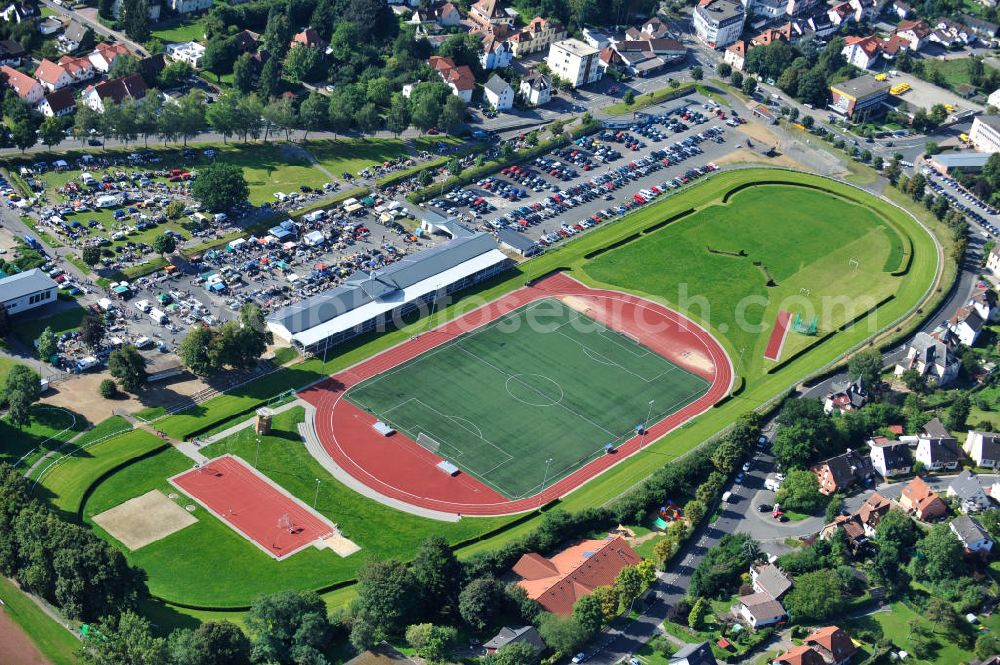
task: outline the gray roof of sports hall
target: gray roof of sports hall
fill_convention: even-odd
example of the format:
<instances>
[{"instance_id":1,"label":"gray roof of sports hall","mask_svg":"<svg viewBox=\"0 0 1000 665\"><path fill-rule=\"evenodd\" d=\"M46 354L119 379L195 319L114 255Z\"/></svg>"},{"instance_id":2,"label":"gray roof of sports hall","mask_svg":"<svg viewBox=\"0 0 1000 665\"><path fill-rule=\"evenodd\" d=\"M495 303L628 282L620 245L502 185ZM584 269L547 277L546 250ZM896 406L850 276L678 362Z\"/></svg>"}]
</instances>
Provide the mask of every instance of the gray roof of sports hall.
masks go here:
<instances>
[{"instance_id":1,"label":"gray roof of sports hall","mask_svg":"<svg viewBox=\"0 0 1000 665\"><path fill-rule=\"evenodd\" d=\"M383 268L368 272L359 270L350 275L341 286L313 296L284 308L267 317L268 321L280 324L292 334L310 329L364 305L422 281L496 248L496 242L489 234L477 233L464 237L458 237L438 245L405 257Z\"/></svg>"}]
</instances>

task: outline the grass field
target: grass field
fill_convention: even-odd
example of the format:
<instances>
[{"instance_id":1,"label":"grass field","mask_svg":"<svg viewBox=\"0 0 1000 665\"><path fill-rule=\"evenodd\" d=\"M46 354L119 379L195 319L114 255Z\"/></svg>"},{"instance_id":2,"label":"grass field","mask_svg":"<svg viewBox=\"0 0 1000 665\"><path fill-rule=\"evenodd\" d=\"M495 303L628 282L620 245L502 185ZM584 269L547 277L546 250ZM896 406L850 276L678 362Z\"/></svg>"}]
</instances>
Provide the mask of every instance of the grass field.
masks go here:
<instances>
[{"instance_id":1,"label":"grass field","mask_svg":"<svg viewBox=\"0 0 1000 665\"><path fill-rule=\"evenodd\" d=\"M953 89L961 85L971 85L969 66L970 59L966 58L943 60L929 58L922 60L925 74L923 78L930 79L933 72L939 72L948 88ZM993 68L986 64L987 71Z\"/></svg>"},{"instance_id":2,"label":"grass field","mask_svg":"<svg viewBox=\"0 0 1000 665\"><path fill-rule=\"evenodd\" d=\"M408 154L406 142L398 139L389 139L371 138L369 139L347 139L310 141L307 148L320 164L327 169L339 180L344 172L357 176L358 172L368 167L380 165L384 162ZM438 137L418 137L412 140L415 151L426 150L434 153L436 144L443 143L450 145L457 145L463 143L460 138L448 136Z\"/></svg>"},{"instance_id":3,"label":"grass field","mask_svg":"<svg viewBox=\"0 0 1000 665\"><path fill-rule=\"evenodd\" d=\"M301 387L325 375L335 373L466 311L469 299L493 300L554 269L570 269L576 278L598 287L583 269L588 265L586 255L632 236L681 211L713 205L730 190L746 183L779 180L822 187L845 199L880 211L911 243L915 259L909 272L897 282L896 298L879 308L879 325L886 326L906 314L927 296L933 299L924 308L928 312L947 290L929 292L940 271L948 279L954 278L955 266L951 261L939 262L934 238L906 213L848 185L801 173L770 169L748 169L724 172L551 251L523 265L505 280L492 282L462 294L453 304L435 312L433 321L421 320L377 336L364 336L341 347L338 354L325 363L322 358L312 358L185 412L159 421L157 426L180 438L268 402L268 398L292 387ZM772 374L757 368L753 373L737 364L747 383L739 398L714 409L647 447L654 454L631 457L562 499L559 507L573 511L610 501L671 460L706 442L736 418L786 390L872 335L866 326L852 326ZM170 598L185 603L207 597L198 586L169 576L187 555L182 547L162 556L166 568L149 568L160 589L169 588ZM458 553L463 557L494 549L535 529L538 520L527 520L499 534L462 547ZM392 510L393 529L406 528L407 537L416 540L451 525L417 520ZM233 613L198 611L159 606L157 616L183 625L208 618L232 618ZM154 462L142 462L149 490L167 473ZM929 214L919 213L922 220L945 245L951 234ZM360 531L348 533L371 551L368 537L381 537L377 527L365 528L363 523ZM350 600L350 588L323 594L330 607ZM121 501L142 493L144 483L122 484ZM651 267L657 269L676 259L673 250L656 258ZM361 497L341 488L359 509L385 509L379 506L355 503ZM478 520L463 519L458 527L481 533ZM351 579L349 569L330 570L330 580ZM726 336L720 338L735 362L740 354ZM207 604L224 608L228 602L227 592ZM289 443L290 455L307 457L298 443ZM906 206L906 199L888 190L886 196ZM252 441L245 441L243 455L253 458ZM296 462L285 462L285 468L294 470ZM241 546L250 552L256 549L244 542ZM892 329L903 336L911 323L905 329ZM262 446L262 456L273 448ZM240 589L238 593L246 595L251 589Z\"/></svg>"},{"instance_id":4,"label":"grass field","mask_svg":"<svg viewBox=\"0 0 1000 665\"><path fill-rule=\"evenodd\" d=\"M360 564L370 556L410 559L421 541L433 532L454 543L494 529L511 518L479 519L447 523L406 515L363 496L339 483L307 453L296 430L304 417L304 411L299 407L275 416L271 435L262 437L258 469L294 495L312 505L317 477L321 482L316 509L338 525L345 535L363 547L360 553L344 559L331 552L309 548L282 561L276 561L252 545L231 528L199 508L194 514L199 522L127 555L130 561L148 571L150 590L164 599L221 607L247 605L259 594L291 588L314 589L352 576ZM171 448L128 467L99 484L85 506L86 519L152 489L177 492L165 479L191 467L191 460ZM210 457L232 452L253 465L256 455L256 437L248 429L202 449ZM182 505L193 502L183 497L178 500Z\"/></svg>"},{"instance_id":5,"label":"grass field","mask_svg":"<svg viewBox=\"0 0 1000 665\"><path fill-rule=\"evenodd\" d=\"M0 447L0 462L16 463L23 458L25 468L47 451L58 447L84 429L88 424L85 418L60 407L54 407L35 403L31 408L31 422L24 429L19 429L9 424L6 418L0 419L0 439L3 443Z\"/></svg>"},{"instance_id":6,"label":"grass field","mask_svg":"<svg viewBox=\"0 0 1000 665\"><path fill-rule=\"evenodd\" d=\"M806 320L817 314L820 334L832 330L895 291L901 279L890 274L899 267L904 245L898 233L872 210L827 193L785 185L765 185L735 193L727 205L713 204L640 240L601 255L584 267L585 274L603 283L667 299L677 309L704 322L730 341L730 348L742 350L742 372L752 376L771 363L762 356L779 309L803 314ZM812 343L816 338L789 331L783 353L783 358ZM769 274L777 286L767 286ZM780 212L773 204L780 199Z\"/></svg>"},{"instance_id":7,"label":"grass field","mask_svg":"<svg viewBox=\"0 0 1000 665\"><path fill-rule=\"evenodd\" d=\"M60 311L50 316L39 318L23 319L16 319L12 324L13 333L27 346L32 347L34 342L47 327L51 327L53 332L57 335L77 329L86 314L86 310L78 305L65 307Z\"/></svg>"},{"instance_id":8,"label":"grass field","mask_svg":"<svg viewBox=\"0 0 1000 665\"><path fill-rule=\"evenodd\" d=\"M555 298L536 301L354 387L345 396L421 444L423 435L437 443L435 452L511 500L532 495L603 454L605 444L618 445L635 434L635 427L646 419L651 399L655 401L650 422L655 422L689 404L707 392L709 382L681 368L630 339L577 312Z\"/></svg>"},{"instance_id":9,"label":"grass field","mask_svg":"<svg viewBox=\"0 0 1000 665\"><path fill-rule=\"evenodd\" d=\"M199 41L204 41L205 37L205 28L200 21L194 20L174 27L161 30L154 30L151 35L165 43L176 42Z\"/></svg>"},{"instance_id":10,"label":"grass field","mask_svg":"<svg viewBox=\"0 0 1000 665\"><path fill-rule=\"evenodd\" d=\"M77 665L80 661L76 654L81 649L81 643L74 635L44 612L38 605L18 589L5 578L0 575L0 599L4 603L1 610L28 634L39 650L53 665Z\"/></svg>"}]
</instances>

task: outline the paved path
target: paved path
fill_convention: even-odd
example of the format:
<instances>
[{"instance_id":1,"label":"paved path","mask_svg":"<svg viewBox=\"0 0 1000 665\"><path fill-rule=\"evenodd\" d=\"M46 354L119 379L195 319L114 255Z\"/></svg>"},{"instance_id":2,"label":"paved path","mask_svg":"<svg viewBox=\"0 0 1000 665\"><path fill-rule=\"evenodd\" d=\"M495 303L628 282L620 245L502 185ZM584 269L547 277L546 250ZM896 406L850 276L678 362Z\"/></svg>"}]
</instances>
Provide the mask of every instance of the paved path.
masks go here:
<instances>
[{"instance_id":1,"label":"paved path","mask_svg":"<svg viewBox=\"0 0 1000 665\"><path fill-rule=\"evenodd\" d=\"M224 430L203 438L198 439L199 444L203 446L214 443L240 431L254 425L256 418L255 416L232 426ZM288 411L299 406L303 407L308 406L306 402L297 398L296 399L271 410L271 413L275 415Z\"/></svg>"},{"instance_id":2,"label":"paved path","mask_svg":"<svg viewBox=\"0 0 1000 665\"><path fill-rule=\"evenodd\" d=\"M314 406L304 401L300 404L305 408L306 414L305 421L299 425L299 431L305 443L306 448L316 461L336 479L343 484L357 492L371 499L395 509L422 517L447 522L456 522L461 518L457 515L418 507L380 494L355 479L338 465L326 451L321 443L314 427L315 419L317 413Z\"/></svg>"},{"instance_id":3,"label":"paved path","mask_svg":"<svg viewBox=\"0 0 1000 665\"><path fill-rule=\"evenodd\" d=\"M150 423L142 421L127 413L122 412L118 414L129 422L137 429L141 429L155 435L168 442L176 449L183 454L188 457L197 464L204 464L210 460L199 451L198 447L194 442L179 440L171 437L155 427Z\"/></svg>"}]
</instances>

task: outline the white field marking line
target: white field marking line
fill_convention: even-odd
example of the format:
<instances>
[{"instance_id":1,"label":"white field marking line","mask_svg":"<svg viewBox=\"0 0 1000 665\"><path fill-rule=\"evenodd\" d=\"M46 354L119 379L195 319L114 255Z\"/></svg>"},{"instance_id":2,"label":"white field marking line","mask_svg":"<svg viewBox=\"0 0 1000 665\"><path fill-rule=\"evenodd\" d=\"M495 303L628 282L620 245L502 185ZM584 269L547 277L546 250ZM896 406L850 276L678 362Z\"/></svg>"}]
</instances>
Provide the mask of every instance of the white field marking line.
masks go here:
<instances>
[{"instance_id":1,"label":"white field marking line","mask_svg":"<svg viewBox=\"0 0 1000 665\"><path fill-rule=\"evenodd\" d=\"M470 434L478 438L485 443L491 446L504 456L507 457L500 464L506 463L514 459L514 456L499 446L483 436L480 428L471 421L462 417L450 416L429 405L418 398L411 398L393 408L397 408L403 404L411 402L416 402L424 409L437 415L439 420L450 420ZM427 428L421 426L419 428L432 438L453 449L457 452L456 459L466 454L460 448L446 438L437 436ZM478 433L463 425L461 421L471 424L478 430ZM404 429L415 429L413 427Z\"/></svg>"},{"instance_id":2,"label":"white field marking line","mask_svg":"<svg viewBox=\"0 0 1000 665\"><path fill-rule=\"evenodd\" d=\"M591 348L581 341L559 332L559 334L574 343L580 346L584 354L591 358L594 361L604 365L616 367L622 371L633 376L647 384L653 383L663 376L671 373L677 369L676 365L669 363L664 371L649 379L628 369L611 358ZM599 358L604 358L603 362ZM595 358L593 354L599 357Z\"/></svg>"},{"instance_id":3,"label":"white field marking line","mask_svg":"<svg viewBox=\"0 0 1000 665\"><path fill-rule=\"evenodd\" d=\"M387 415L390 411L401 407L413 401L420 402L418 398L409 398L391 408L382 414L381 419L390 425L395 429L404 432L416 431L419 434L424 434L429 438L438 443L438 449L430 451L443 458L448 457L452 459L457 460L465 454L444 438L436 436L432 436L432 433L424 427L418 424L414 427L410 427L410 421L391 419ZM419 445L419 436L408 435L410 439ZM445 446L452 449L447 455L441 451L441 446Z\"/></svg>"},{"instance_id":4,"label":"white field marking line","mask_svg":"<svg viewBox=\"0 0 1000 665\"><path fill-rule=\"evenodd\" d=\"M511 374L480 357L474 353L462 347L457 347L463 352L467 354L503 375L520 383L530 390L531 390L543 397L547 397L538 390L517 378L517 374ZM589 418L580 414L573 409L560 402L554 405L563 409L577 418L585 421L610 436L615 436L614 434ZM554 382L558 385L558 382Z\"/></svg>"},{"instance_id":5,"label":"white field marking line","mask_svg":"<svg viewBox=\"0 0 1000 665\"><path fill-rule=\"evenodd\" d=\"M418 365L425 360L443 351L451 348L466 340L495 327L500 323L515 315L519 316L526 313L539 305L549 298L543 298L511 311L492 321L469 332L460 334L451 340L419 354L413 358L381 372L353 386L345 392L344 396L351 400L349 395L362 387L368 387L383 379L387 378Z\"/></svg>"},{"instance_id":6,"label":"white field marking line","mask_svg":"<svg viewBox=\"0 0 1000 665\"><path fill-rule=\"evenodd\" d=\"M67 427L56 433L50 436L25 453L22 457L15 462L13 466L17 468L26 458L42 448L45 444L61 436L75 427L77 420L76 415L72 412L62 407L42 405L35 406L35 410L48 410L60 412L70 415L71 421ZM59 443L65 443L60 438Z\"/></svg>"},{"instance_id":7,"label":"white field marking line","mask_svg":"<svg viewBox=\"0 0 1000 665\"><path fill-rule=\"evenodd\" d=\"M609 328L598 322L603 328L599 334L613 343L624 351L638 358L643 358L652 354L652 351L642 346L640 342L632 336L626 333ZM633 344L632 348L624 344L617 338L621 337L627 339Z\"/></svg>"}]
</instances>

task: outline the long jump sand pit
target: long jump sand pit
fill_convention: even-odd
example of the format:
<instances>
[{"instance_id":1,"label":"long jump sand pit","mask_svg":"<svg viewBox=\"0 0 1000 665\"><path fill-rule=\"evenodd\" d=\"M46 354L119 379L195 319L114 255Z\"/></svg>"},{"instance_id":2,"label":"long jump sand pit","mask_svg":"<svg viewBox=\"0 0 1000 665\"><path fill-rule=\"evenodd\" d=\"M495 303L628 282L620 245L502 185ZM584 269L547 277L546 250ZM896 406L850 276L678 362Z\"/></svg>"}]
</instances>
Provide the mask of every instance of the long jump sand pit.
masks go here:
<instances>
[{"instance_id":1,"label":"long jump sand pit","mask_svg":"<svg viewBox=\"0 0 1000 665\"><path fill-rule=\"evenodd\" d=\"M159 490L152 490L146 494L136 497L93 517L94 522L132 551L164 538L196 522L197 519L167 497Z\"/></svg>"}]
</instances>

